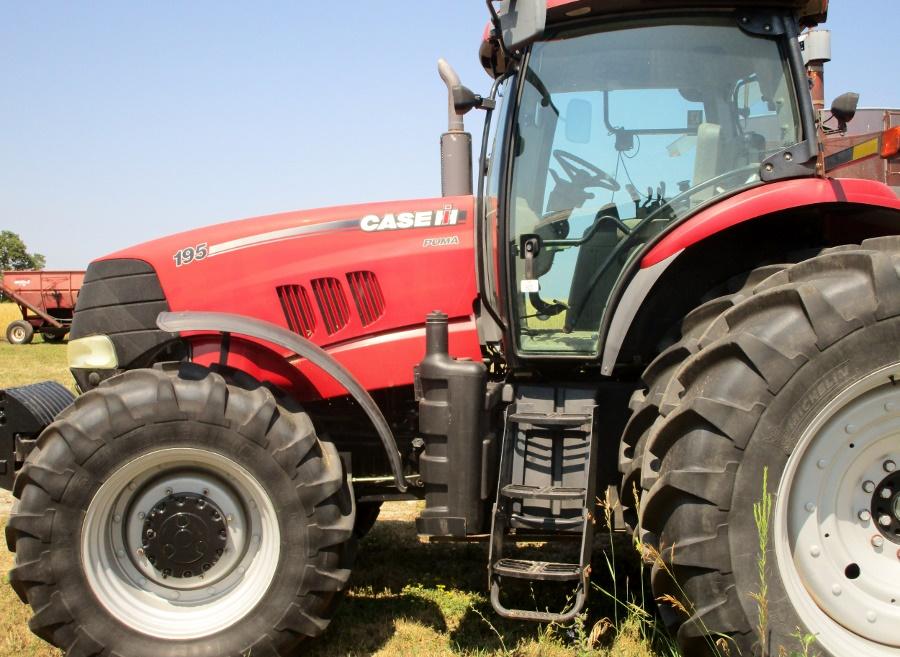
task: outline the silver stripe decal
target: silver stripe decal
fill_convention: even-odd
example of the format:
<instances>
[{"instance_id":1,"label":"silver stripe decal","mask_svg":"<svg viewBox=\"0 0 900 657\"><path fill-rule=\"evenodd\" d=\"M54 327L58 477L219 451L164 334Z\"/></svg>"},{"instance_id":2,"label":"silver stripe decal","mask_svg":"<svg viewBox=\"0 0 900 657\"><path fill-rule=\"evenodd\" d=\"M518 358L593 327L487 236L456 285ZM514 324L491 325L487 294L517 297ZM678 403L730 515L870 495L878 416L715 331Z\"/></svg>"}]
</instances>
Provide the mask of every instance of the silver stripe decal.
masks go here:
<instances>
[{"instance_id":1,"label":"silver stripe decal","mask_svg":"<svg viewBox=\"0 0 900 657\"><path fill-rule=\"evenodd\" d=\"M340 230L349 230L359 227L359 219L348 219L327 222L319 224L297 226L245 237L209 246L209 257L223 254L268 243L286 240L302 236L325 232Z\"/></svg>"}]
</instances>

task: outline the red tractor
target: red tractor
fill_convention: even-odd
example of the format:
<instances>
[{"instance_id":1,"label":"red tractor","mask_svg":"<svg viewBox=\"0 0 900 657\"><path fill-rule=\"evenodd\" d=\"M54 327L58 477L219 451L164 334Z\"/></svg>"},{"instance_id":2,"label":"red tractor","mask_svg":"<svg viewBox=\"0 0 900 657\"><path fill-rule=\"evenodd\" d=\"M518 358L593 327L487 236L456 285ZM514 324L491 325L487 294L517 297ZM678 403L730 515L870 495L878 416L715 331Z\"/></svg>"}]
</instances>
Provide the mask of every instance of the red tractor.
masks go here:
<instances>
[{"instance_id":1,"label":"red tractor","mask_svg":"<svg viewBox=\"0 0 900 657\"><path fill-rule=\"evenodd\" d=\"M502 616L545 622L570 622L586 605L597 497L617 498L621 529L636 532L653 556L653 597L671 596L685 612L660 610L686 655L753 654L813 633L821 655L895 657L900 651L900 470L900 199L880 181L829 177L823 141L853 118L856 96L841 96L829 114L817 112L812 99L804 30L825 19L827 0L511 0L488 4L491 19L479 55L494 83L485 97L471 92L444 62L452 125L442 140L444 197L287 213L193 230L112 254L91 264L78 300L68 348L71 369L82 394L44 429L17 472L7 540L17 559L9 582L35 612L31 629L72 657L293 656L300 641L322 634L348 584L356 541L373 523L384 500L425 499L416 527L423 537L490 542L487 576L494 608ZM471 141L461 117L474 108L488 113L473 195ZM515 583L563 588L565 602L550 611L515 594ZM899 135L888 133L843 160L897 155ZM758 610L760 544L767 553L767 621ZM578 556L565 561L553 550L560 538L579 544ZM547 540L535 561L518 543ZM754 512L772 503L761 536Z\"/></svg>"}]
</instances>

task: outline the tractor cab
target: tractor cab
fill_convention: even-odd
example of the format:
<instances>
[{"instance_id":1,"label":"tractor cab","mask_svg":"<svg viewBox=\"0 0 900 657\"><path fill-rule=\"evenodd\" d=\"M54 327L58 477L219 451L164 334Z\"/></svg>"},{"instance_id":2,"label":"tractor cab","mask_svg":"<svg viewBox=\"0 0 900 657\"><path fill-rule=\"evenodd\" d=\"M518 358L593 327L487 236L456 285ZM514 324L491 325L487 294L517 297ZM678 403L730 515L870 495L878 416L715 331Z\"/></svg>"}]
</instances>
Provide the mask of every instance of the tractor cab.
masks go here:
<instances>
[{"instance_id":1,"label":"tractor cab","mask_svg":"<svg viewBox=\"0 0 900 657\"><path fill-rule=\"evenodd\" d=\"M515 359L598 358L611 295L638 263L645 248L665 229L730 195L777 179L816 175L816 128L797 31L796 10L813 22L824 12L823 3L784 2L782 8L757 9L742 2L664 3L551 2L549 13L542 3L505 3L482 48L482 60L495 78L499 104L484 168L481 277L483 301L507 328L508 355ZM516 32L510 26L531 26L531 33ZM538 35L532 26L543 25Z\"/></svg>"}]
</instances>

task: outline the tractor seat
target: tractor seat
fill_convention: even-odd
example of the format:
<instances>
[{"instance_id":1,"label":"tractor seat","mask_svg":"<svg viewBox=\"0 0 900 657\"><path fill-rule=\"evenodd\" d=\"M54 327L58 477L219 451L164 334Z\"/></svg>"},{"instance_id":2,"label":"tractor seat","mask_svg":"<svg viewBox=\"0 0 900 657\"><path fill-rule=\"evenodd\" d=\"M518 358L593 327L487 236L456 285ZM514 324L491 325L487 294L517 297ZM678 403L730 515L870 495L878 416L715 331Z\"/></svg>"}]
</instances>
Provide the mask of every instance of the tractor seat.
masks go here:
<instances>
[{"instance_id":1,"label":"tractor seat","mask_svg":"<svg viewBox=\"0 0 900 657\"><path fill-rule=\"evenodd\" d=\"M586 291L598 270L625 236L613 222L604 221L590 239L584 244L579 249L573 274L569 297L570 308L567 315L578 309L571 307ZM574 331L596 331L609 293L628 254L622 253L593 288L574 324L570 326L568 316L566 322L567 327ZM619 218L618 209L613 203L601 209L597 216L608 215Z\"/></svg>"}]
</instances>

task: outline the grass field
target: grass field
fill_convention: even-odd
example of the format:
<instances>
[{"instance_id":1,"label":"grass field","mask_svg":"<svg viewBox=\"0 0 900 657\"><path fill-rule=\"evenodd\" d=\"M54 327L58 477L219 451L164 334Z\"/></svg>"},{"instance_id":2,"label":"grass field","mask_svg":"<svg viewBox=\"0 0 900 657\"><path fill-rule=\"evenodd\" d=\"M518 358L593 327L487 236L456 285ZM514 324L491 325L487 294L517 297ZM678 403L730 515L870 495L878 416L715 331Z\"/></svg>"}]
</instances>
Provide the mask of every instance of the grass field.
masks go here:
<instances>
[{"instance_id":1,"label":"grass field","mask_svg":"<svg viewBox=\"0 0 900 657\"><path fill-rule=\"evenodd\" d=\"M12 345L5 341L6 328L10 322L21 318L18 307L11 303L0 303L0 388L12 387L44 380L57 380L74 391L74 384L66 368L66 345L45 343L37 334L30 345Z\"/></svg>"},{"instance_id":2,"label":"grass field","mask_svg":"<svg viewBox=\"0 0 900 657\"><path fill-rule=\"evenodd\" d=\"M635 550L628 541L615 540L615 552L620 568L615 581L611 578L606 559L614 542L603 536L594 555L594 589L589 613L572 627L562 628L501 621L493 612L486 594L487 547L482 544L422 544L416 537L414 523L418 502L386 504L380 520L361 544L350 591L325 635L301 652L308 657L366 656L395 657L467 656L492 657L670 657L675 653L658 634L654 618L626 604L631 597L626 590L641 590ZM51 378L71 386L71 379L65 368L65 345L44 345L38 337L33 344L14 347L0 341L0 389ZM26 628L30 612L9 588L5 574L13 562L4 545L0 549L0 571L4 574L0 594L0 657L58 657L62 654L36 639ZM15 306L0 303L0 327L16 317ZM615 591L618 603L599 589ZM8 513L8 505L2 505L0 515Z\"/></svg>"}]
</instances>

